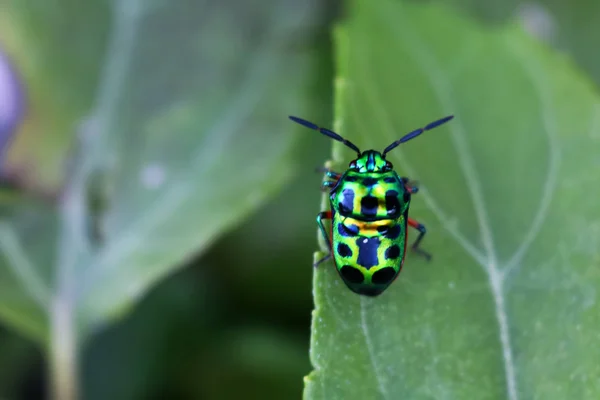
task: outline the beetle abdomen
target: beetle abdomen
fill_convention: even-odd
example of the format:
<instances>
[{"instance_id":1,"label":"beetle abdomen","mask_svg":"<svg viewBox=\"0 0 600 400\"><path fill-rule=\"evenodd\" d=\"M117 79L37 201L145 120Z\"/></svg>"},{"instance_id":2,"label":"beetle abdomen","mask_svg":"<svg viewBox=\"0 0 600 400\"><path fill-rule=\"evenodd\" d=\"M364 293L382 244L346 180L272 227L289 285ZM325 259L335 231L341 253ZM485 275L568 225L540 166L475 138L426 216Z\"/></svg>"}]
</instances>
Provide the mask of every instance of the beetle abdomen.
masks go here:
<instances>
[{"instance_id":1,"label":"beetle abdomen","mask_svg":"<svg viewBox=\"0 0 600 400\"><path fill-rule=\"evenodd\" d=\"M334 245L332 251L336 266L342 278L351 289L358 293L374 296L379 294L392 283L401 270L403 262L405 247L406 220L403 214L397 219L390 219L371 221L364 221L354 218L347 218L336 212L333 217L333 241Z\"/></svg>"}]
</instances>

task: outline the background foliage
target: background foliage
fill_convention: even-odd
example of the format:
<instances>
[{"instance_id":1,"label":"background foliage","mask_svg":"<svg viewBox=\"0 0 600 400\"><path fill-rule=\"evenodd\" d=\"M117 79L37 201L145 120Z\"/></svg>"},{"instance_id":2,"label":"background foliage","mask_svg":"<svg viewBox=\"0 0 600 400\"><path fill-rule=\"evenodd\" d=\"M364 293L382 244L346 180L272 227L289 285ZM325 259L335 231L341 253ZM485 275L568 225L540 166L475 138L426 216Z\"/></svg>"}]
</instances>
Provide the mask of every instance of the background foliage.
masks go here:
<instances>
[{"instance_id":1,"label":"background foliage","mask_svg":"<svg viewBox=\"0 0 600 400\"><path fill-rule=\"evenodd\" d=\"M598 181L598 111L600 7L595 1L405 1L263 0L252 6L242 1L87 1L0 0L0 48L10 61L21 90L0 80L0 136L3 186L0 205L0 399L42 398L50 391L50 381L70 371L56 354L79 350L79 397L87 399L155 399L308 398L312 399L393 398L397 393L409 398L598 398L597 327L600 254L597 249L600 217L592 191ZM329 264L314 274L314 300L311 285L320 177L313 170L331 155L329 141L286 120L290 113L336 129L362 146L380 148L402 133L448 113L458 115L454 122L394 153L395 166L421 180L424 190L415 197L414 215L425 220L430 231L426 244L437 258L429 265L411 256L400 280L380 300L360 299L345 289ZM502 273L518 255L526 265L500 291L504 293L517 375L507 373L498 326L488 260L494 250ZM491 251L477 210L483 203L489 212L489 225L495 239ZM540 234L519 254L521 243L540 219ZM334 145L334 159L345 162L349 153ZM469 143L471 153L442 151ZM312 335L310 314L316 303Z\"/></svg>"}]
</instances>

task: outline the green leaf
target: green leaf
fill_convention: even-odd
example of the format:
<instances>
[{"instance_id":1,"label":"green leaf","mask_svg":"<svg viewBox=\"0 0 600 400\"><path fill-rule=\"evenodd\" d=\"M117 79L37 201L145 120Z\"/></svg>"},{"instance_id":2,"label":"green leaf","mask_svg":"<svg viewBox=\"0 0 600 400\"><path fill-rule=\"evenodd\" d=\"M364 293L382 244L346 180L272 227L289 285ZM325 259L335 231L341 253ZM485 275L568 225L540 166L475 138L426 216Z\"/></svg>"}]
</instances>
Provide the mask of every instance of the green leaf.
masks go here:
<instances>
[{"instance_id":1,"label":"green leaf","mask_svg":"<svg viewBox=\"0 0 600 400\"><path fill-rule=\"evenodd\" d=\"M24 234L23 220L10 212L0 225L0 247L4 254L0 277L11 277L11 296L0 292L0 316L41 342L47 340L48 318L53 326L54 345L68 347L94 329L127 311L148 289L191 258L207 249L222 233L233 228L274 193L290 178L294 168L290 155L295 139L287 115L291 109L301 113L307 106L304 86L312 76L312 60L304 45L311 28L307 23L316 10L312 1L301 5L289 1L265 0L259 5L240 5L232 1L204 4L189 0L175 2L130 0L114 2L107 44L86 49L103 55L98 89L86 100L93 107L69 122L77 131L77 140L58 210L45 212L44 216L57 215L53 223L39 223L33 233L48 236L51 252L43 253L31 248L36 237ZM86 30L84 26L72 34L81 42L95 43L97 28ZM54 31L53 7L32 8L49 17L39 22ZM81 54L71 52L67 57L78 58ZM39 59L55 55L41 52ZM88 78L96 80L92 70ZM54 350L69 352L68 348Z\"/></svg>"},{"instance_id":2,"label":"green leaf","mask_svg":"<svg viewBox=\"0 0 600 400\"><path fill-rule=\"evenodd\" d=\"M290 3L268 0L258 9L252 6L238 8L231 2L212 7L208 13L193 1L185 1L176 6L166 3L146 11L140 2L137 9L116 10L118 17L108 57L119 62L107 66L91 129L111 133L91 150L102 164L105 152L115 151L117 163L110 169L111 203L101 226L106 241L86 267L80 288L82 317L95 322L126 306L152 284L189 258L207 248L222 232L238 224L291 176L289 153L293 139L285 117L288 110L305 108L302 85L310 78L310 61L307 52L285 48L307 37L305 18L314 11L309 2L298 8ZM171 34L156 30L157 25L172 29ZM162 52L169 53L169 61L162 60ZM256 29L256 35L247 35L249 29Z\"/></svg>"},{"instance_id":3,"label":"green leaf","mask_svg":"<svg viewBox=\"0 0 600 400\"><path fill-rule=\"evenodd\" d=\"M456 119L394 150L388 157L400 173L421 182L420 191L413 198L410 214L429 229L422 245L434 255L430 263L409 252L400 278L383 294L377 298L359 297L345 287L331 263L323 264L316 272L311 358L315 369L306 379L305 399L530 399L597 398L600 394L598 355L600 311L596 297L600 282L600 211L597 200L600 145L600 100L591 83L566 60L536 42L513 23L498 29L485 28L443 6L406 5L388 1L373 3L352 0L348 18L337 32L338 61L336 130L363 149L381 149L406 133L446 115L454 114ZM334 146L334 160L342 170L353 154L337 142ZM410 242L416 237L409 231Z\"/></svg>"}]
</instances>

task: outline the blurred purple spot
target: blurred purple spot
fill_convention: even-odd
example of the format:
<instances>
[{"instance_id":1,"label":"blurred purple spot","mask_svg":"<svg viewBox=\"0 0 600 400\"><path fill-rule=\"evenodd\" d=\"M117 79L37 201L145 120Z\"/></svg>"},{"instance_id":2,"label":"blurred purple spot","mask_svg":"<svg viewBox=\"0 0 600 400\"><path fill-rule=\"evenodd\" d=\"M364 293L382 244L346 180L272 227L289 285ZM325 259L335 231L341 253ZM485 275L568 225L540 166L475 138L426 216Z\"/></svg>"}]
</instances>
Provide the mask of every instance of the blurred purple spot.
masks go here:
<instances>
[{"instance_id":1,"label":"blurred purple spot","mask_svg":"<svg viewBox=\"0 0 600 400\"><path fill-rule=\"evenodd\" d=\"M22 120L24 115L24 96L23 87L15 70L4 52L0 48L0 165L3 166L6 152L8 147Z\"/></svg>"}]
</instances>

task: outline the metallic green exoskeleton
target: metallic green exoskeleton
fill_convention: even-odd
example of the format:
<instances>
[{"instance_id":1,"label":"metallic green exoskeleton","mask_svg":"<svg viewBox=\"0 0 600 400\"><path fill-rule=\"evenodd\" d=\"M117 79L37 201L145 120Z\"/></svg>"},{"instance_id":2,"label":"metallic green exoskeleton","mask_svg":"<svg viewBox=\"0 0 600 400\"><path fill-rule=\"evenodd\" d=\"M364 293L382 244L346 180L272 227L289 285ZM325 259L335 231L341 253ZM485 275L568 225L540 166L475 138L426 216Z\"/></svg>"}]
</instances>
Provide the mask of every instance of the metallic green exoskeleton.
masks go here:
<instances>
[{"instance_id":1,"label":"metallic green exoskeleton","mask_svg":"<svg viewBox=\"0 0 600 400\"><path fill-rule=\"evenodd\" d=\"M302 119L290 116L292 120L340 142L357 152L357 158L350 162L348 170L343 173L337 173L327 168L323 170L329 179L323 183L323 188L329 192L330 210L318 214L317 222L330 250L330 254L315 264L316 265L333 256L337 270L347 286L356 293L369 296L376 296L382 293L398 276L402 268L406 252L407 240L407 229L409 225L419 231L419 235L411 246L413 250L429 259L430 255L418 247L426 232L425 226L408 216L411 195L419 190L408 178L399 176L393 169L393 165L386 159L386 154L399 145L415 137L452 119L452 115L433 122L424 127L409 133L391 144L382 152L371 150L361 152L357 146L334 132ZM330 229L323 224L325 219L331 219Z\"/></svg>"}]
</instances>

